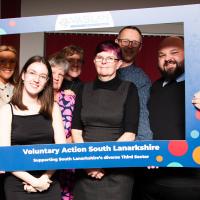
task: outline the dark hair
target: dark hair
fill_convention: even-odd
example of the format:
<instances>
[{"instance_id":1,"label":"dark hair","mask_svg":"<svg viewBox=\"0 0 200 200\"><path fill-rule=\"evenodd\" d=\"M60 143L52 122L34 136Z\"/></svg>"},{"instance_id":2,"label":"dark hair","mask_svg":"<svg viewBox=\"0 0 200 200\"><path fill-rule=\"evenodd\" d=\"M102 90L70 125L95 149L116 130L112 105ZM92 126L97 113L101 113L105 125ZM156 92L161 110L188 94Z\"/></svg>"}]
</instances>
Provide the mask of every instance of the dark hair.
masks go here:
<instances>
[{"instance_id":1,"label":"dark hair","mask_svg":"<svg viewBox=\"0 0 200 200\"><path fill-rule=\"evenodd\" d=\"M105 51L113 51L114 53L117 57L117 58L121 60L122 58L122 54L120 46L118 44L111 40L107 40L105 41L104 41L98 44L95 51L95 56L99 53Z\"/></svg>"},{"instance_id":2,"label":"dark hair","mask_svg":"<svg viewBox=\"0 0 200 200\"><path fill-rule=\"evenodd\" d=\"M142 39L142 33L140 29L138 27L134 26L126 26L122 28L119 32L118 37L125 29L129 29L137 31L141 37L141 41Z\"/></svg>"},{"instance_id":3,"label":"dark hair","mask_svg":"<svg viewBox=\"0 0 200 200\"><path fill-rule=\"evenodd\" d=\"M9 80L10 83L12 84L16 84L19 74L19 70L18 59L17 61L18 57L17 51L13 46L9 45L0 45L0 52L7 51L9 51L15 54L16 58L16 64L15 69L13 74Z\"/></svg>"},{"instance_id":4,"label":"dark hair","mask_svg":"<svg viewBox=\"0 0 200 200\"><path fill-rule=\"evenodd\" d=\"M52 113L54 101L53 90L53 83L52 72L51 67L48 61L48 60L43 57L39 56L34 56L30 58L29 58L23 67L21 72L17 83L15 86L12 99L11 98L11 103L15 106L22 110L28 110L27 106L23 104L22 100L23 94L23 90L24 86L22 78L22 76L27 70L29 66L33 63L37 62L45 64L47 68L48 72L48 78L49 78L44 88L38 95L38 99L40 100L41 106L39 113L46 117L47 118L52 119Z\"/></svg>"},{"instance_id":5,"label":"dark hair","mask_svg":"<svg viewBox=\"0 0 200 200\"><path fill-rule=\"evenodd\" d=\"M84 51L81 47L73 45L71 45L64 47L61 51L61 55L65 56L63 57L72 56L73 54L77 54L80 55L81 60L83 60L84 52Z\"/></svg>"}]
</instances>

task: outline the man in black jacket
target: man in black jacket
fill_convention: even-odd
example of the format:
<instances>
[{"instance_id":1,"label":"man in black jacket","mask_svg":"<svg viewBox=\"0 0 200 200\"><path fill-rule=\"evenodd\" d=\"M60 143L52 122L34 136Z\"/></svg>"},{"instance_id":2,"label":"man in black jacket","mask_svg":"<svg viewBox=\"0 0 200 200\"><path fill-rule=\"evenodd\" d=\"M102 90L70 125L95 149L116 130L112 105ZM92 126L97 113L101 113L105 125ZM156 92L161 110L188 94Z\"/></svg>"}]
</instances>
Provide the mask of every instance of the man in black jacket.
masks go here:
<instances>
[{"instance_id":1,"label":"man in black jacket","mask_svg":"<svg viewBox=\"0 0 200 200\"><path fill-rule=\"evenodd\" d=\"M156 140L185 140L185 103L184 70L184 41L179 37L174 36L165 38L160 45L158 53L158 64L162 77L153 84L151 89L149 102L148 102L150 126L153 133L153 138ZM156 170L150 170L146 172L146 176L143 177L141 188L142 200L147 200L200 200L200 174L198 169L192 168L160 168Z\"/></svg>"}]
</instances>

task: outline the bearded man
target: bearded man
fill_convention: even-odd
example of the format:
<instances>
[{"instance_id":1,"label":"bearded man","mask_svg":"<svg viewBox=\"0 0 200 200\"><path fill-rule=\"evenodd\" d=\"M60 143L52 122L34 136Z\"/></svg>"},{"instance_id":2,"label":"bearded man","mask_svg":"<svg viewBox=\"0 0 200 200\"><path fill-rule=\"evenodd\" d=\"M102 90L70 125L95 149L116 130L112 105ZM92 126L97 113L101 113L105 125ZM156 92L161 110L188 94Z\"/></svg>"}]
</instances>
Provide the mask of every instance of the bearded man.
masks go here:
<instances>
[{"instance_id":1,"label":"bearded man","mask_svg":"<svg viewBox=\"0 0 200 200\"><path fill-rule=\"evenodd\" d=\"M184 69L184 45L182 39L174 36L175 37L168 37L161 42L158 52L158 67L161 73L162 77L154 83L151 89L150 95L150 99L148 104L149 112L150 126L153 133L153 139L162 140L180 140L185 139L185 92Z\"/></svg>"},{"instance_id":2,"label":"bearded man","mask_svg":"<svg viewBox=\"0 0 200 200\"><path fill-rule=\"evenodd\" d=\"M173 36L164 39L161 43L158 52L158 66L161 73L162 77L153 84L151 89L149 102L148 104L150 120L150 126L153 132L153 138L156 140L185 140L185 90L184 67L184 43L182 38ZM140 192L142 200L200 200L200 172L198 168L188 168L184 167L180 168L174 167L164 167L159 169L144 171L142 177L140 177Z\"/></svg>"}]
</instances>

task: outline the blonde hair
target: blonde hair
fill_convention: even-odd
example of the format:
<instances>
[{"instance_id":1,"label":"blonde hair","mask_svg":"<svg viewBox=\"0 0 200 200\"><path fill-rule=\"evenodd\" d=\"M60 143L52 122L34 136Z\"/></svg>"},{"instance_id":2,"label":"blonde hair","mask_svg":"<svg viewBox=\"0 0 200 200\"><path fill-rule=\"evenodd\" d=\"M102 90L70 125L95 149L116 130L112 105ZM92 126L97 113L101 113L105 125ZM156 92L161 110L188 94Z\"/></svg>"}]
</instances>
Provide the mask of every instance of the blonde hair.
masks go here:
<instances>
[{"instance_id":1,"label":"blonde hair","mask_svg":"<svg viewBox=\"0 0 200 200\"><path fill-rule=\"evenodd\" d=\"M7 45L0 45L0 52L5 51L10 51L17 55L17 51L13 46Z\"/></svg>"}]
</instances>

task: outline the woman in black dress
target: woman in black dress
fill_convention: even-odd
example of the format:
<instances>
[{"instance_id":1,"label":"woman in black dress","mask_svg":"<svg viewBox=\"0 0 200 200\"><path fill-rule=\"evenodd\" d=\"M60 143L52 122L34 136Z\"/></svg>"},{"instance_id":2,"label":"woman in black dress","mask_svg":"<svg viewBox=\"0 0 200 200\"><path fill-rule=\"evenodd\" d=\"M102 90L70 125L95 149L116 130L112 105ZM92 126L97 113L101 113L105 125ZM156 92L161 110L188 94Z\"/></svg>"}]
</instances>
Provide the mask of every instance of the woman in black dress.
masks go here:
<instances>
[{"instance_id":1,"label":"woman in black dress","mask_svg":"<svg viewBox=\"0 0 200 200\"><path fill-rule=\"evenodd\" d=\"M52 73L50 64L42 57L38 56L34 56L26 62L21 72L18 83L15 87L12 99L10 103L5 105L0 108L0 146L42 144L61 143L66 143L63 124L59 106L54 102L52 82ZM36 171L17 171L6 173L5 181L4 185L6 200L51 200L60 200L61 197L59 184L54 176L53 178L54 171L52 170L44 171L46 170L40 170Z\"/></svg>"},{"instance_id":2,"label":"woman in black dress","mask_svg":"<svg viewBox=\"0 0 200 200\"><path fill-rule=\"evenodd\" d=\"M134 141L138 126L139 108L138 96L136 87L130 82L120 80L117 76L117 70L122 63L120 47L112 41L106 41L99 44L96 49L94 62L98 76L95 81L84 85L78 94L73 117L72 128L72 135L74 143L109 141ZM98 200L102 199L111 200L131 200L131 197L134 181L131 170L127 168L117 168L113 169L92 169L76 170L76 182L74 190L74 200Z\"/></svg>"}]
</instances>

